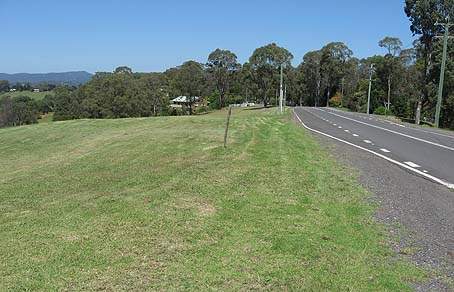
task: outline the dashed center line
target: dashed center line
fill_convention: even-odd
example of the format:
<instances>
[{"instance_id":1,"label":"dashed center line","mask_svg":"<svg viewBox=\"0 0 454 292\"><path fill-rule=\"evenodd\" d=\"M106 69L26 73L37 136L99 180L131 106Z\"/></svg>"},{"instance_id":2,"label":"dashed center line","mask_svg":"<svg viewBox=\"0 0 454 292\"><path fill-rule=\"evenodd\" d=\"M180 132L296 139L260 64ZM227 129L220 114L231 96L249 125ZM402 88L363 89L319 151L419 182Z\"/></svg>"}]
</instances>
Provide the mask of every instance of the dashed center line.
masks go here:
<instances>
[{"instance_id":1,"label":"dashed center line","mask_svg":"<svg viewBox=\"0 0 454 292\"><path fill-rule=\"evenodd\" d=\"M379 150L385 153L389 153L392 152L387 149L383 148Z\"/></svg>"},{"instance_id":2,"label":"dashed center line","mask_svg":"<svg viewBox=\"0 0 454 292\"><path fill-rule=\"evenodd\" d=\"M450 189L454 190L454 184L443 180L434 176L429 174L427 170L419 170L420 166L413 162L401 162L374 151L372 150L336 137L309 127L305 124L294 110L293 113L302 125L303 127L312 132L317 133L324 136L362 150L370 153L387 161L411 171L446 187ZM454 148L453 148L428 141L393 131L368 124L365 124L370 126L375 127L407 137L413 139L444 148L454 151ZM358 137L360 135L351 133L354 137ZM351 119L351 120L359 123L363 123L362 122ZM345 119L350 119L345 117L338 115ZM309 111L308 112L313 115L317 116ZM331 113L329 113L335 115L337 114ZM367 141L369 140L363 140L363 141ZM318 110L325 111L320 109ZM369 142L372 144L370 140Z\"/></svg>"},{"instance_id":3,"label":"dashed center line","mask_svg":"<svg viewBox=\"0 0 454 292\"><path fill-rule=\"evenodd\" d=\"M345 132L350 133L350 131L349 130L345 130Z\"/></svg>"},{"instance_id":4,"label":"dashed center line","mask_svg":"<svg viewBox=\"0 0 454 292\"><path fill-rule=\"evenodd\" d=\"M446 149L452 151L454 151L454 147L450 147L445 145L430 141L426 140L416 137L399 132L393 130L370 124L357 120L347 117L331 112L328 111L326 112L332 115L337 116L344 119L350 120L354 122L362 124L379 129L405 137L422 142Z\"/></svg>"},{"instance_id":5,"label":"dashed center line","mask_svg":"<svg viewBox=\"0 0 454 292\"><path fill-rule=\"evenodd\" d=\"M368 144L372 144L372 142L368 140L364 140L362 141Z\"/></svg>"},{"instance_id":6,"label":"dashed center line","mask_svg":"<svg viewBox=\"0 0 454 292\"><path fill-rule=\"evenodd\" d=\"M420 168L421 166L413 162L403 162L406 164L414 168Z\"/></svg>"}]
</instances>

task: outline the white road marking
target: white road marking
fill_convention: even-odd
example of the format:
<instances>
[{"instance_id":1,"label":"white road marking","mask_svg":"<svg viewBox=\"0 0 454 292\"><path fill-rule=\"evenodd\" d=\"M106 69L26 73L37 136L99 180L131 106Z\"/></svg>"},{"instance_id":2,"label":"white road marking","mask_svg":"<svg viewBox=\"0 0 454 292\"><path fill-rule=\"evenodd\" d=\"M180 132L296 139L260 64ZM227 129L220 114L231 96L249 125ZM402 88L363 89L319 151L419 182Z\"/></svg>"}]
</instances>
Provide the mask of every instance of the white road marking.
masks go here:
<instances>
[{"instance_id":1,"label":"white road marking","mask_svg":"<svg viewBox=\"0 0 454 292\"><path fill-rule=\"evenodd\" d=\"M345 132L350 133L350 131L348 130L344 130Z\"/></svg>"},{"instance_id":2,"label":"white road marking","mask_svg":"<svg viewBox=\"0 0 454 292\"><path fill-rule=\"evenodd\" d=\"M386 120L383 120L379 118L378 120L384 122L390 123L400 127L409 129L426 133L440 136L452 139L454 139L454 135L449 135L440 133L433 131L429 131L415 127L410 126L406 126L403 124L401 124ZM361 115L360 118L368 119L367 118ZM337 110L336 110L336 111L340 112Z\"/></svg>"},{"instance_id":3,"label":"white road marking","mask_svg":"<svg viewBox=\"0 0 454 292\"><path fill-rule=\"evenodd\" d=\"M427 170L423 170L424 173L428 173L428 171Z\"/></svg>"},{"instance_id":4,"label":"white road marking","mask_svg":"<svg viewBox=\"0 0 454 292\"><path fill-rule=\"evenodd\" d=\"M337 124L333 124L333 126L337 126Z\"/></svg>"},{"instance_id":5,"label":"white road marking","mask_svg":"<svg viewBox=\"0 0 454 292\"><path fill-rule=\"evenodd\" d=\"M368 140L364 140L362 141L368 144L372 144L372 142Z\"/></svg>"},{"instance_id":6,"label":"white road marking","mask_svg":"<svg viewBox=\"0 0 454 292\"><path fill-rule=\"evenodd\" d=\"M406 164L410 166L411 167L416 168L420 168L421 166L413 162L409 161L410 162L403 162Z\"/></svg>"},{"instance_id":7,"label":"white road marking","mask_svg":"<svg viewBox=\"0 0 454 292\"><path fill-rule=\"evenodd\" d=\"M383 148L379 150L385 153L389 153L392 152L384 148Z\"/></svg>"},{"instance_id":8,"label":"white road marking","mask_svg":"<svg viewBox=\"0 0 454 292\"><path fill-rule=\"evenodd\" d=\"M449 150L454 151L454 148L444 145L426 140L409 135L395 131L381 127L364 122L360 121L330 112L328 112L329 114L337 116L341 118L353 121L362 124L379 129L389 132L406 137L412 139L429 144L443 148Z\"/></svg>"},{"instance_id":9,"label":"white road marking","mask_svg":"<svg viewBox=\"0 0 454 292\"><path fill-rule=\"evenodd\" d=\"M430 131L425 130L414 127L409 126L409 127L404 126L406 125L396 124L397 125L401 127L407 128L413 130L422 132L426 133L440 136L452 139L454 139L454 136L450 135L448 135L436 132Z\"/></svg>"},{"instance_id":10,"label":"white road marking","mask_svg":"<svg viewBox=\"0 0 454 292\"><path fill-rule=\"evenodd\" d=\"M379 153L349 142L330 135L317 130L313 129L309 127L305 124L303 122L297 114L293 111L297 118L304 128L308 130L346 144L370 153L374 155L406 169L422 176L444 186L450 189L454 189L454 184L443 181L443 180L423 172L417 169L411 167L405 164L388 157Z\"/></svg>"},{"instance_id":11,"label":"white road marking","mask_svg":"<svg viewBox=\"0 0 454 292\"><path fill-rule=\"evenodd\" d=\"M359 135L357 134L351 134L355 137L359 137Z\"/></svg>"},{"instance_id":12,"label":"white road marking","mask_svg":"<svg viewBox=\"0 0 454 292\"><path fill-rule=\"evenodd\" d=\"M337 128L342 129L342 127L340 126Z\"/></svg>"}]
</instances>

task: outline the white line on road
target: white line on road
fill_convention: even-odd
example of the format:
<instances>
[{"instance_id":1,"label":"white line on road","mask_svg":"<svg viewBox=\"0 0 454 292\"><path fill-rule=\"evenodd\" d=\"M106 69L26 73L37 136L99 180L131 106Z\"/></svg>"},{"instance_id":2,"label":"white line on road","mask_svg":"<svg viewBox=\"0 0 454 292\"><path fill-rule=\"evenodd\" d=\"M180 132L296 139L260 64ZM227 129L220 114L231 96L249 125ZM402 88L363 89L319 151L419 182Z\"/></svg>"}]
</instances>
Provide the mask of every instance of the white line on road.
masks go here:
<instances>
[{"instance_id":1,"label":"white line on road","mask_svg":"<svg viewBox=\"0 0 454 292\"><path fill-rule=\"evenodd\" d=\"M303 122L297 114L293 111L295 115L304 128L308 130L346 144L362 150L370 153L374 155L406 169L418 174L439 184L440 184L450 189L454 189L454 184L443 181L443 180L423 172L417 169L411 167L405 164L388 157L379 153L349 142L330 135L317 130L313 129L309 127L305 124Z\"/></svg>"},{"instance_id":2,"label":"white line on road","mask_svg":"<svg viewBox=\"0 0 454 292\"><path fill-rule=\"evenodd\" d=\"M351 134L355 137L359 137L359 135L357 134Z\"/></svg>"},{"instance_id":3,"label":"white line on road","mask_svg":"<svg viewBox=\"0 0 454 292\"><path fill-rule=\"evenodd\" d=\"M345 132L350 133L350 131L348 130L344 130Z\"/></svg>"},{"instance_id":4,"label":"white line on road","mask_svg":"<svg viewBox=\"0 0 454 292\"><path fill-rule=\"evenodd\" d=\"M372 144L372 142L368 140L364 140L362 141L368 144Z\"/></svg>"},{"instance_id":5,"label":"white line on road","mask_svg":"<svg viewBox=\"0 0 454 292\"><path fill-rule=\"evenodd\" d=\"M415 163L410 161L411 162L403 162L406 164L410 166L411 167L416 168L420 168L421 166Z\"/></svg>"},{"instance_id":6,"label":"white line on road","mask_svg":"<svg viewBox=\"0 0 454 292\"><path fill-rule=\"evenodd\" d=\"M379 150L385 153L389 153L392 152L384 148L383 148Z\"/></svg>"},{"instance_id":7,"label":"white line on road","mask_svg":"<svg viewBox=\"0 0 454 292\"><path fill-rule=\"evenodd\" d=\"M342 127L340 126L337 128L342 129Z\"/></svg>"},{"instance_id":8,"label":"white line on road","mask_svg":"<svg viewBox=\"0 0 454 292\"><path fill-rule=\"evenodd\" d=\"M454 151L454 148L444 145L426 140L409 135L395 131L378 126L367 123L350 118L340 115L327 111L329 114L337 116L341 118L353 121L362 124L379 129L393 133L399 135L412 139L429 144L443 148L449 150Z\"/></svg>"}]
</instances>

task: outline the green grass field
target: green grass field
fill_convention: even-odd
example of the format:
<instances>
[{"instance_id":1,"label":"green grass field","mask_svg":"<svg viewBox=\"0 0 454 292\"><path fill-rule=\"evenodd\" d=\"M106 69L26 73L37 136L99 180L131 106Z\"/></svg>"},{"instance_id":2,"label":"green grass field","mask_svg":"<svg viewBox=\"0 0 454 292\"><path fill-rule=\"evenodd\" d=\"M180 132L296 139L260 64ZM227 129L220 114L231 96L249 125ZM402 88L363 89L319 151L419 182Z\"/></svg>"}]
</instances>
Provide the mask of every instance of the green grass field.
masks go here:
<instances>
[{"instance_id":1,"label":"green grass field","mask_svg":"<svg viewBox=\"0 0 454 292\"><path fill-rule=\"evenodd\" d=\"M0 290L67 291L317 291L412 291L405 282L424 279L423 273L389 253L383 229L372 220L373 207L367 203L367 194L357 183L356 176L327 157L326 152L299 126L290 122L290 114L283 118L276 115L274 110L237 110L233 112L228 150L222 148L226 111L217 112L202 116L112 120L84 120L48 123L0 130Z\"/></svg>"},{"instance_id":2,"label":"green grass field","mask_svg":"<svg viewBox=\"0 0 454 292\"><path fill-rule=\"evenodd\" d=\"M16 91L14 92L10 92L0 93L0 97L5 96L15 97L22 96L27 96L33 99L39 100L43 99L46 95L52 95L53 93L52 91L42 92L20 91Z\"/></svg>"}]
</instances>

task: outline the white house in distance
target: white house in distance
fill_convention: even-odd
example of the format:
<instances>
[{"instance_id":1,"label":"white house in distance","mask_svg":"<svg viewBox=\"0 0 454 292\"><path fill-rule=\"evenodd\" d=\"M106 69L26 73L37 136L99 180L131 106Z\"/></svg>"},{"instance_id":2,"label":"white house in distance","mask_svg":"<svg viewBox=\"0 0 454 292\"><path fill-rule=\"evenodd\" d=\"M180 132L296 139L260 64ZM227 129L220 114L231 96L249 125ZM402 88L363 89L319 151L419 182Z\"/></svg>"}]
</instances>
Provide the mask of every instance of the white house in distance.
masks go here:
<instances>
[{"instance_id":1,"label":"white house in distance","mask_svg":"<svg viewBox=\"0 0 454 292\"><path fill-rule=\"evenodd\" d=\"M189 100L187 96L179 96L171 100L171 103L170 107L175 108L183 108L183 107L188 105L189 104ZM209 105L208 103L199 97L193 97L194 101L193 108L199 107L201 106L205 106Z\"/></svg>"}]
</instances>

